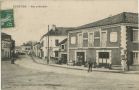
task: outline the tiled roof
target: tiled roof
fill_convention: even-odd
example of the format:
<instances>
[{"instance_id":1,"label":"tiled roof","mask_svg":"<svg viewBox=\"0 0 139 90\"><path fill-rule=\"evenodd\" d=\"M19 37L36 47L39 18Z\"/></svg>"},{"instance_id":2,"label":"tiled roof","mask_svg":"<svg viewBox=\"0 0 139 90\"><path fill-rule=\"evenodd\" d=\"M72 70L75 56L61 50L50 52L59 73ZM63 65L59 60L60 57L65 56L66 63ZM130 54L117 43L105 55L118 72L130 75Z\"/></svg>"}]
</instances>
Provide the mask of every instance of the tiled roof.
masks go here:
<instances>
[{"instance_id":1,"label":"tiled roof","mask_svg":"<svg viewBox=\"0 0 139 90\"><path fill-rule=\"evenodd\" d=\"M74 28L68 27L56 27L55 31L54 29L53 31L52 29L41 37L41 39L45 36L49 36L47 35L52 36L66 36L68 34L68 30L72 30Z\"/></svg>"},{"instance_id":2,"label":"tiled roof","mask_svg":"<svg viewBox=\"0 0 139 90\"><path fill-rule=\"evenodd\" d=\"M10 35L6 33L1 32L1 40L5 40L6 39L11 40L11 35Z\"/></svg>"},{"instance_id":3,"label":"tiled roof","mask_svg":"<svg viewBox=\"0 0 139 90\"><path fill-rule=\"evenodd\" d=\"M1 32L1 36L7 35L5 36L12 36L6 33Z\"/></svg>"},{"instance_id":4,"label":"tiled roof","mask_svg":"<svg viewBox=\"0 0 139 90\"><path fill-rule=\"evenodd\" d=\"M64 44L67 40L67 38L63 40L58 44L61 45L59 44Z\"/></svg>"},{"instance_id":5,"label":"tiled roof","mask_svg":"<svg viewBox=\"0 0 139 90\"><path fill-rule=\"evenodd\" d=\"M61 27L56 27L56 30L52 30L52 28L47 34L47 35L52 36L63 36L68 34L68 32L67 31L72 29L74 28Z\"/></svg>"},{"instance_id":6,"label":"tiled roof","mask_svg":"<svg viewBox=\"0 0 139 90\"><path fill-rule=\"evenodd\" d=\"M122 13L121 13L117 15L112 16L98 21L83 25L76 28L77 29L87 28L91 27L95 27L109 25L121 23L131 23L138 24L138 13L124 12Z\"/></svg>"}]
</instances>

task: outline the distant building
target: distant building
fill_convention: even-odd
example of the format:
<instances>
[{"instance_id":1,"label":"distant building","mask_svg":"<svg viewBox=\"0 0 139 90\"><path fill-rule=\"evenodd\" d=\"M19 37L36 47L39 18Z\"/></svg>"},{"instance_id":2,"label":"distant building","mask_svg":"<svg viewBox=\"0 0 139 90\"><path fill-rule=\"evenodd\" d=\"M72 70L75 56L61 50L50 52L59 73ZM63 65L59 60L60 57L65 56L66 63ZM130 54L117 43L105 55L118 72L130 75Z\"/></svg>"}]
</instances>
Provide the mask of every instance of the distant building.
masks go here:
<instances>
[{"instance_id":1,"label":"distant building","mask_svg":"<svg viewBox=\"0 0 139 90\"><path fill-rule=\"evenodd\" d=\"M53 25L51 30L41 37L40 41L42 52L42 56L44 59L48 57L48 36L49 38L49 53L51 60L54 59L58 59L58 55L59 45L58 47L59 42L60 42L66 38L67 38L68 32L66 31L71 29L72 28L59 27L55 27L57 26Z\"/></svg>"},{"instance_id":2,"label":"distant building","mask_svg":"<svg viewBox=\"0 0 139 90\"><path fill-rule=\"evenodd\" d=\"M138 14L136 13L124 12L117 15L112 16L98 21L81 26L69 31L68 36L68 61L69 63L75 61L76 63L80 62L83 66L85 64L87 60L91 59L91 60L95 59L97 63L97 65L101 65L104 66L111 63L113 65L120 65L121 60L121 56L124 55L127 59L129 64L132 65L139 65L139 38L138 19Z\"/></svg>"},{"instance_id":3,"label":"distant building","mask_svg":"<svg viewBox=\"0 0 139 90\"><path fill-rule=\"evenodd\" d=\"M41 48L40 42L39 42L33 45L33 55L37 57L41 57L39 58L43 57L41 56L41 52L42 52L40 48Z\"/></svg>"},{"instance_id":4,"label":"distant building","mask_svg":"<svg viewBox=\"0 0 139 90\"><path fill-rule=\"evenodd\" d=\"M21 45L21 52L23 53L30 54L32 50L32 46L28 44L24 44L26 45Z\"/></svg>"},{"instance_id":5,"label":"distant building","mask_svg":"<svg viewBox=\"0 0 139 90\"><path fill-rule=\"evenodd\" d=\"M22 51L20 46L15 46L15 52L20 53Z\"/></svg>"},{"instance_id":6,"label":"distant building","mask_svg":"<svg viewBox=\"0 0 139 90\"><path fill-rule=\"evenodd\" d=\"M12 38L11 35L9 35L5 33L2 32L1 35L1 57L2 59L7 58L11 58L12 56L12 51L14 51L15 46L15 42Z\"/></svg>"}]
</instances>

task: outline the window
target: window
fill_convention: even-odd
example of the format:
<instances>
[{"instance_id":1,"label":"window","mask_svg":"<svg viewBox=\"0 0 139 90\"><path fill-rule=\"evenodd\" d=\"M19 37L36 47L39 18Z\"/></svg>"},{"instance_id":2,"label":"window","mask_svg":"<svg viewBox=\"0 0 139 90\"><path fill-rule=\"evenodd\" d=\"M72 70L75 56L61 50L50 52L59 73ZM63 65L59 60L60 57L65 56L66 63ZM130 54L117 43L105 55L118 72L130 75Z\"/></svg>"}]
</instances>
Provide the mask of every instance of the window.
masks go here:
<instances>
[{"instance_id":1,"label":"window","mask_svg":"<svg viewBox=\"0 0 139 90\"><path fill-rule=\"evenodd\" d=\"M109 52L99 52L99 58L109 58Z\"/></svg>"},{"instance_id":2,"label":"window","mask_svg":"<svg viewBox=\"0 0 139 90\"><path fill-rule=\"evenodd\" d=\"M137 29L133 29L133 41L137 42L136 41L138 42L139 40L139 30Z\"/></svg>"},{"instance_id":3,"label":"window","mask_svg":"<svg viewBox=\"0 0 139 90\"><path fill-rule=\"evenodd\" d=\"M61 45L61 49L65 49L65 45Z\"/></svg>"},{"instance_id":4,"label":"window","mask_svg":"<svg viewBox=\"0 0 139 90\"><path fill-rule=\"evenodd\" d=\"M93 33L89 33L89 46L92 47L94 42L94 37Z\"/></svg>"},{"instance_id":5,"label":"window","mask_svg":"<svg viewBox=\"0 0 139 90\"><path fill-rule=\"evenodd\" d=\"M55 45L58 46L59 42L59 40L55 40Z\"/></svg>"},{"instance_id":6,"label":"window","mask_svg":"<svg viewBox=\"0 0 139 90\"><path fill-rule=\"evenodd\" d=\"M99 31L95 31L94 34L94 45L95 47L99 47L100 45L100 32Z\"/></svg>"},{"instance_id":7,"label":"window","mask_svg":"<svg viewBox=\"0 0 139 90\"><path fill-rule=\"evenodd\" d=\"M117 42L117 32L111 32L110 35L110 42Z\"/></svg>"},{"instance_id":8,"label":"window","mask_svg":"<svg viewBox=\"0 0 139 90\"><path fill-rule=\"evenodd\" d=\"M55 51L55 57L58 57L58 51Z\"/></svg>"},{"instance_id":9,"label":"window","mask_svg":"<svg viewBox=\"0 0 139 90\"><path fill-rule=\"evenodd\" d=\"M108 32L105 31L101 32L101 45L102 47L106 47L107 41L107 33Z\"/></svg>"},{"instance_id":10,"label":"window","mask_svg":"<svg viewBox=\"0 0 139 90\"><path fill-rule=\"evenodd\" d=\"M75 44L76 42L76 37L74 36L72 37L71 38L71 44Z\"/></svg>"},{"instance_id":11,"label":"window","mask_svg":"<svg viewBox=\"0 0 139 90\"><path fill-rule=\"evenodd\" d=\"M82 45L82 34L80 32L78 35L78 46L81 47Z\"/></svg>"},{"instance_id":12,"label":"window","mask_svg":"<svg viewBox=\"0 0 139 90\"><path fill-rule=\"evenodd\" d=\"M83 34L83 45L84 47L88 47L88 33L86 32L84 33Z\"/></svg>"},{"instance_id":13,"label":"window","mask_svg":"<svg viewBox=\"0 0 139 90\"><path fill-rule=\"evenodd\" d=\"M133 52L133 64L139 64L139 52Z\"/></svg>"}]
</instances>

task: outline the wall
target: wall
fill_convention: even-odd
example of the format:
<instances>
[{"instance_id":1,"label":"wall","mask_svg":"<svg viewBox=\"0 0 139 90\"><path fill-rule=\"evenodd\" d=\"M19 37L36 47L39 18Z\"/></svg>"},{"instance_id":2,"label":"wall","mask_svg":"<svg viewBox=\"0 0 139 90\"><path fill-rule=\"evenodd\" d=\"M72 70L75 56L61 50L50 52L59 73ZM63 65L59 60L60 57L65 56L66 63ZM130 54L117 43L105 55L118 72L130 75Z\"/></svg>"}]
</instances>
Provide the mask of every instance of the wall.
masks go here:
<instances>
[{"instance_id":1,"label":"wall","mask_svg":"<svg viewBox=\"0 0 139 90\"><path fill-rule=\"evenodd\" d=\"M132 39L133 38L132 33L133 35L132 31L133 29L137 29L139 27L128 26L126 27L127 31L127 35L126 33L127 37L127 58L129 62L130 65L133 64L133 59L132 52L135 51L139 51L139 42L133 42Z\"/></svg>"},{"instance_id":2,"label":"wall","mask_svg":"<svg viewBox=\"0 0 139 90\"><path fill-rule=\"evenodd\" d=\"M49 36L49 47L50 55L51 57L55 57L55 52L53 52L59 49L59 47L55 45L55 40L59 40L59 42L60 42L66 38L68 37L66 36ZM44 53L44 54L43 58L47 57L48 53L48 36L46 36L39 42L43 42L43 45L42 50Z\"/></svg>"},{"instance_id":3,"label":"wall","mask_svg":"<svg viewBox=\"0 0 139 90\"><path fill-rule=\"evenodd\" d=\"M2 40L1 43L1 58L10 58L11 56L11 44L12 46L11 41L8 41Z\"/></svg>"},{"instance_id":4,"label":"wall","mask_svg":"<svg viewBox=\"0 0 139 90\"><path fill-rule=\"evenodd\" d=\"M11 58L11 52L10 48L4 48L3 50L2 48L1 54L2 52L1 57L2 58Z\"/></svg>"},{"instance_id":5,"label":"wall","mask_svg":"<svg viewBox=\"0 0 139 90\"><path fill-rule=\"evenodd\" d=\"M106 27L108 28L104 27L100 29L100 27L94 28L90 28L82 29L74 31L70 31L69 34L69 39L68 37L69 41L69 48L74 48L79 47L78 42L78 34L81 33L86 32L91 33L89 32L94 32L94 37L95 37L97 33L95 32L99 32L100 36L100 39L98 40L94 39L97 41L94 41L94 46L91 47L101 47L100 43L101 45L101 31L107 31L107 38L106 47L119 47L120 45L120 37L121 39L120 34L121 34L120 30L121 30L120 26L116 26L112 27L113 26L109 27ZM117 41L115 42L110 42L110 33L112 32L117 32ZM75 44L71 44L71 37L75 37L77 39L75 41L77 42ZM88 44L89 42L89 36L88 38ZM87 46L90 47L92 46ZM80 47L83 48L85 47Z\"/></svg>"},{"instance_id":6,"label":"wall","mask_svg":"<svg viewBox=\"0 0 139 90\"><path fill-rule=\"evenodd\" d=\"M120 61L121 63L120 58L120 54L121 54L120 50L121 34L121 29L120 25L116 25L118 26L103 27L100 30L100 27L96 28L89 28L83 29L72 31L69 32L68 45L69 45L68 49L69 47L69 62L73 61L71 60L76 60L76 56L75 56L76 54L75 53L79 50L84 50L86 53L86 60L88 60L90 58L96 59L96 50L111 50L111 56L112 64L115 65L119 65L121 64ZM91 46L85 47L79 47L78 44L78 33L81 33L85 31L86 32L96 32L107 31L107 38L106 47L97 46L96 48L96 46L90 47ZM112 32L117 32L117 41L115 42L110 42L110 33ZM71 44L71 37L76 37L76 42L75 44ZM98 41L101 43L100 41L102 40ZM100 38L101 40L101 35Z\"/></svg>"},{"instance_id":7,"label":"wall","mask_svg":"<svg viewBox=\"0 0 139 90\"><path fill-rule=\"evenodd\" d=\"M70 49L69 52L69 59L70 61L68 62L72 62L72 60L76 61L76 55L75 57L76 54L75 53L79 51L82 52L82 51L86 53L85 56L86 54L85 58L86 60L84 61L88 61L91 57L91 60L95 59L97 62L96 57L96 53L97 55L96 51L99 50L107 50L105 51L110 50L111 50L111 59L112 65L120 65L121 64L120 57L120 49L115 48L103 49L98 49L91 48L87 49L81 49L83 50L77 49Z\"/></svg>"},{"instance_id":8,"label":"wall","mask_svg":"<svg viewBox=\"0 0 139 90\"><path fill-rule=\"evenodd\" d=\"M121 30L120 26L117 26L117 27L103 28L102 27L102 31L107 31L107 47L119 47L120 43L120 37L121 39L120 34L121 34L120 30ZM111 32L117 32L117 42L111 42L110 40L110 36Z\"/></svg>"}]
</instances>

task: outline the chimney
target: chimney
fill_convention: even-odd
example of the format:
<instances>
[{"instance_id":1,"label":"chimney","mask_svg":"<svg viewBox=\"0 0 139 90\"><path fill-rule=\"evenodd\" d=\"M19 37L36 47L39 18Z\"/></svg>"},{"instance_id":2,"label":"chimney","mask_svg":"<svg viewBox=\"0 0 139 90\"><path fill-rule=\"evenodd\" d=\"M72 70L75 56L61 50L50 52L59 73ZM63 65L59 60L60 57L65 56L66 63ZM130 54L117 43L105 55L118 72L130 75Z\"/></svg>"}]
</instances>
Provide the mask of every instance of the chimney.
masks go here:
<instances>
[{"instance_id":1,"label":"chimney","mask_svg":"<svg viewBox=\"0 0 139 90\"><path fill-rule=\"evenodd\" d=\"M56 29L56 25L53 24L52 26L52 30L55 31Z\"/></svg>"}]
</instances>

